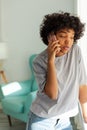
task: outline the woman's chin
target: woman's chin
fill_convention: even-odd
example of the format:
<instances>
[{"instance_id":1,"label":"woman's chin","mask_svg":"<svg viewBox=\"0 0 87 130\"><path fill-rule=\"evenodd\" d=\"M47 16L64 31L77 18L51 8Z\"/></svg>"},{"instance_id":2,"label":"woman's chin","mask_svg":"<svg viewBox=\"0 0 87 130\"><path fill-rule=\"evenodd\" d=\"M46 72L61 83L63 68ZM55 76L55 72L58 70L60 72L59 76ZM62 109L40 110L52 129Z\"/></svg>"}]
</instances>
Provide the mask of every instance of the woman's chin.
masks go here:
<instances>
[{"instance_id":1,"label":"woman's chin","mask_svg":"<svg viewBox=\"0 0 87 130\"><path fill-rule=\"evenodd\" d=\"M64 55L64 53L62 52L58 52L60 53L56 53L56 57L58 57Z\"/></svg>"},{"instance_id":2,"label":"woman's chin","mask_svg":"<svg viewBox=\"0 0 87 130\"><path fill-rule=\"evenodd\" d=\"M57 53L56 52L56 57L61 56L69 52L67 51L61 51Z\"/></svg>"}]
</instances>

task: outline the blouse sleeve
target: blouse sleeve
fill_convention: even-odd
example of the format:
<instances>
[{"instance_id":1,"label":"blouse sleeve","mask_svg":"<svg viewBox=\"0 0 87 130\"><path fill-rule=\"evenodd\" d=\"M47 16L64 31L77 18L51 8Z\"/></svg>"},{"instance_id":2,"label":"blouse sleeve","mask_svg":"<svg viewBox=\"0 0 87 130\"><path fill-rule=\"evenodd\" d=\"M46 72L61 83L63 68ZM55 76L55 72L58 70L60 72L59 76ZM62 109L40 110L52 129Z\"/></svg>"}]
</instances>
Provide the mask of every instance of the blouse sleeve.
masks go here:
<instances>
[{"instance_id":1,"label":"blouse sleeve","mask_svg":"<svg viewBox=\"0 0 87 130\"><path fill-rule=\"evenodd\" d=\"M46 81L46 68L44 67L44 63L42 59L41 61L41 59L37 57L33 62L33 67L35 78L37 82L39 88L38 88L40 92L42 92L44 88Z\"/></svg>"},{"instance_id":2,"label":"blouse sleeve","mask_svg":"<svg viewBox=\"0 0 87 130\"><path fill-rule=\"evenodd\" d=\"M87 76L84 64L83 58L81 53L81 49L79 47L79 59L78 57L79 61L79 74L78 72L79 76L79 85L81 86L82 85L86 85L87 83Z\"/></svg>"}]
</instances>

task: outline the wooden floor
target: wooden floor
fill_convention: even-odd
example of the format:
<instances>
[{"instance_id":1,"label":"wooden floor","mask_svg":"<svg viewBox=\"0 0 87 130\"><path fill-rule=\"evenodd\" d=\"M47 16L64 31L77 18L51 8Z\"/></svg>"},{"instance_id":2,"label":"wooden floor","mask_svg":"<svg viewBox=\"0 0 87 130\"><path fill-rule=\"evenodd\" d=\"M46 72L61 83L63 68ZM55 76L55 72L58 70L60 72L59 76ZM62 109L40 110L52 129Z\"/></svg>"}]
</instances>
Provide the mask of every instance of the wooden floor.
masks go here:
<instances>
[{"instance_id":1,"label":"wooden floor","mask_svg":"<svg viewBox=\"0 0 87 130\"><path fill-rule=\"evenodd\" d=\"M0 110L0 130L26 130L26 124L25 123L18 120L12 118L12 126L10 127L9 125L7 116Z\"/></svg>"}]
</instances>

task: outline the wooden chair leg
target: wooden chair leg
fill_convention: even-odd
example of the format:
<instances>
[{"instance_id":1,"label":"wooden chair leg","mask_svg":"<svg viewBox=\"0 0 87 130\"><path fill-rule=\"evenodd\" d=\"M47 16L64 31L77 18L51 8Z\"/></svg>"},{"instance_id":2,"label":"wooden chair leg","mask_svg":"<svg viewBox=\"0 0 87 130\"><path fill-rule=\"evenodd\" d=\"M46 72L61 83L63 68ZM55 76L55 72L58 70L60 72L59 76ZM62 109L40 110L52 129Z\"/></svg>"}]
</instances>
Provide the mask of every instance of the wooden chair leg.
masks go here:
<instances>
[{"instance_id":1,"label":"wooden chair leg","mask_svg":"<svg viewBox=\"0 0 87 130\"><path fill-rule=\"evenodd\" d=\"M10 127L11 125L12 127L11 117L8 115L7 115Z\"/></svg>"}]
</instances>

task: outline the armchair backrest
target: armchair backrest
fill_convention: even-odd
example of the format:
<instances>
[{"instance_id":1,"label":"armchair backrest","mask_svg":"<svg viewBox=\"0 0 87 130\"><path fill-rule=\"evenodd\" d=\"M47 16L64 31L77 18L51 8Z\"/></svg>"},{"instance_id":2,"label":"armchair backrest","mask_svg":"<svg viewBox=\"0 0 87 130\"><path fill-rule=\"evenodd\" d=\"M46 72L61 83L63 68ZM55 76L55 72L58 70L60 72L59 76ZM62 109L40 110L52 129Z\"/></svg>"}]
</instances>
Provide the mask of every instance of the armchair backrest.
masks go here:
<instances>
[{"instance_id":1,"label":"armchair backrest","mask_svg":"<svg viewBox=\"0 0 87 130\"><path fill-rule=\"evenodd\" d=\"M33 62L34 58L38 55L36 54L34 54L30 56L29 59L29 63L31 71L31 78L33 81L32 82L32 86L31 91L34 91L38 89L38 86L34 75L33 66Z\"/></svg>"},{"instance_id":2,"label":"armchair backrest","mask_svg":"<svg viewBox=\"0 0 87 130\"><path fill-rule=\"evenodd\" d=\"M33 66L33 62L34 58L38 55L36 54L34 54L30 56L29 59L29 64L31 71L31 75L33 79L34 77Z\"/></svg>"}]
</instances>

